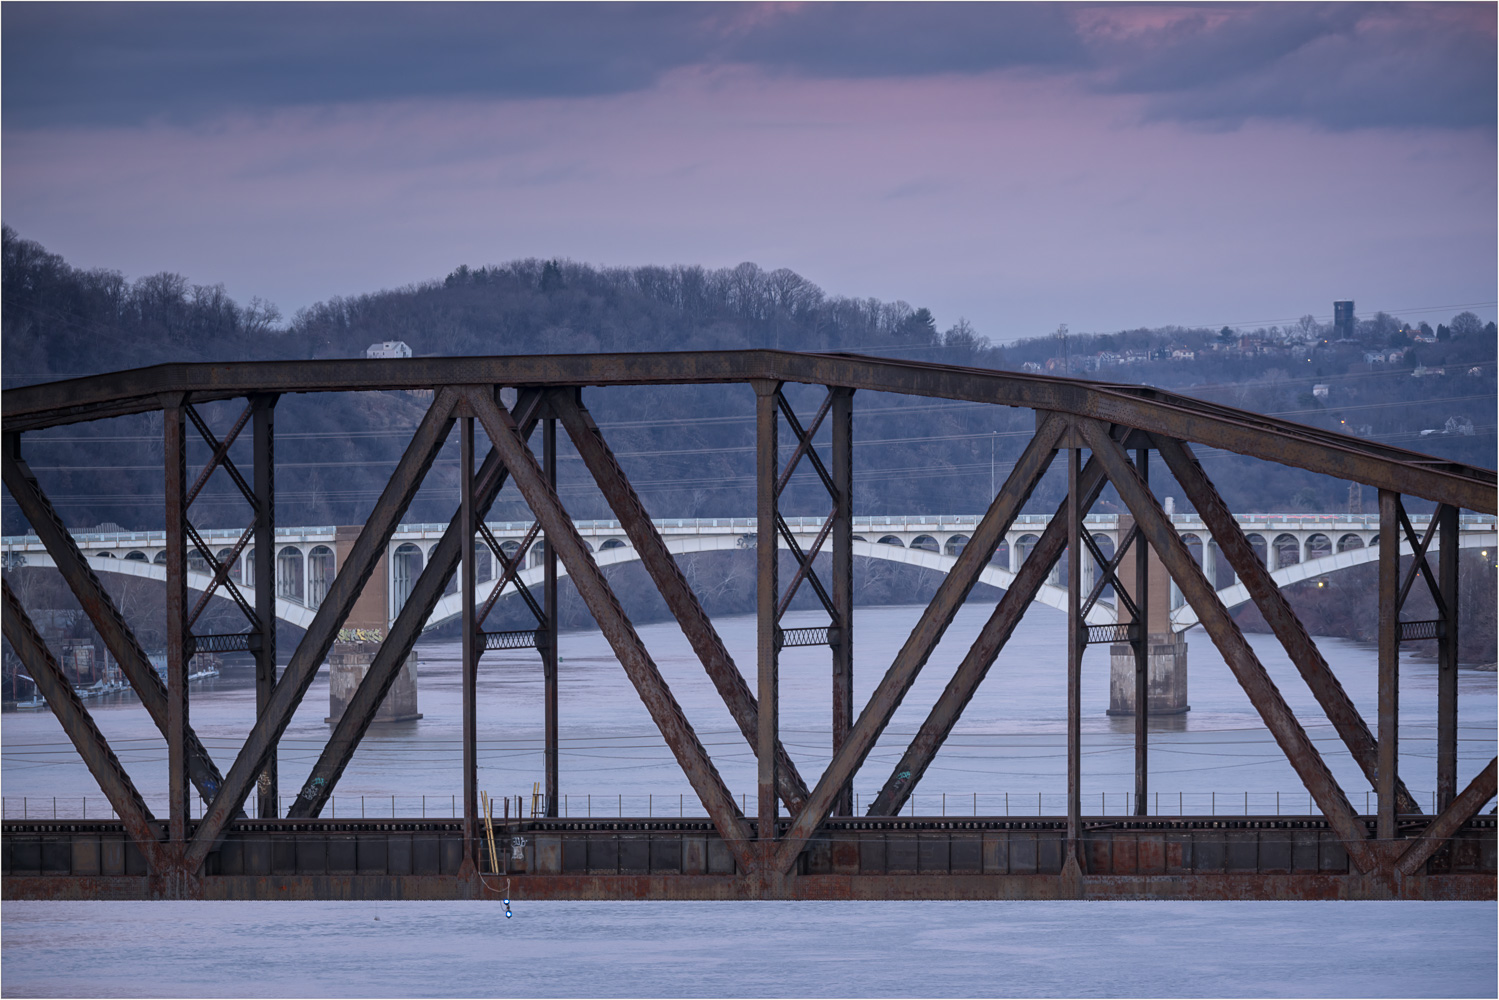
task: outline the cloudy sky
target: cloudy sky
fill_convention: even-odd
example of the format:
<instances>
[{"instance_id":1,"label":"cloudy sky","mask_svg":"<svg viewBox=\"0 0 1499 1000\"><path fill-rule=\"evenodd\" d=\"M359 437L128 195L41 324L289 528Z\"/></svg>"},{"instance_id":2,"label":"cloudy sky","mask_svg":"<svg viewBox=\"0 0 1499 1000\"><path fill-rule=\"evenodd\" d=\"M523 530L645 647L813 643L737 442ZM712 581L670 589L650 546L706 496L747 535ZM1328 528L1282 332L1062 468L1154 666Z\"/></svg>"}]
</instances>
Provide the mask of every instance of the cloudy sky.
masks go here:
<instances>
[{"instance_id":1,"label":"cloudy sky","mask_svg":"<svg viewBox=\"0 0 1499 1000\"><path fill-rule=\"evenodd\" d=\"M902 300L930 307L943 327L964 316L996 342L1047 332L1171 324L1250 325L1329 315L1335 297L1435 323L1466 307L1492 319L1496 300L1495 5L1053 5L1023 4L90 5L10 4L3 6L3 220L79 265L117 268L131 278L165 269L294 311L317 300L441 277L453 268L542 255L605 265L693 263L793 268L831 293Z\"/></svg>"}]
</instances>

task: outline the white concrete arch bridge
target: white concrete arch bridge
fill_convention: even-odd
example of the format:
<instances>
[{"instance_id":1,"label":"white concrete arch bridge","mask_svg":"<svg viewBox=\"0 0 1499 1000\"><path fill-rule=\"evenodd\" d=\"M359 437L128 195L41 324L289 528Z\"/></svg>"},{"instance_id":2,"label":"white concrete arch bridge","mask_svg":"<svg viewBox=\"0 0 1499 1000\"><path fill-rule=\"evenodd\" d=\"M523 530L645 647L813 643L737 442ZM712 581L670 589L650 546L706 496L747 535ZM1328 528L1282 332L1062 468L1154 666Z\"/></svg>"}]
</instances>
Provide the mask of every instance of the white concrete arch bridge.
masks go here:
<instances>
[{"instance_id":1,"label":"white concrete arch bridge","mask_svg":"<svg viewBox=\"0 0 1499 1000\"><path fill-rule=\"evenodd\" d=\"M1236 518L1278 585L1285 586L1375 561L1379 530L1377 515L1249 513ZM277 528L276 617L301 629L309 625L359 527L310 526ZM854 518L853 555L947 573L979 520L979 515L893 515ZM389 541L384 566L376 570L371 604L385 606L387 622L393 621L448 526L442 523L402 524ZM165 532L79 533L73 535L94 571L165 581ZM673 555L754 548L755 518L666 519L653 522ZM1196 513L1171 514L1172 524L1230 609L1250 600ZM1019 515L979 581L1006 590L1052 516ZM640 559L618 520L576 521L577 529L603 568ZM543 543L528 522L488 522L489 529L511 557L524 541L529 547L524 566L516 575L521 586L534 587L543 580ZM8 566L50 566L53 562L39 538L29 535L0 538L0 550ZM1465 514L1460 520L1459 548L1494 551L1499 542L1495 517ZM1111 556L1131 524L1128 517L1098 513L1085 518L1086 527L1106 557ZM1059 563L1034 600L1058 610L1067 610L1066 566ZM454 581L427 620L428 629L459 617L462 602ZM1197 624L1197 617L1172 586L1169 630L1180 633ZM785 518L804 551L812 546L823 524L822 518ZM252 547L237 562L229 578L254 602ZM1117 620L1111 594L1107 592L1088 614L1088 624L1111 624ZM239 532L206 530L199 533L226 559ZM188 586L201 593L213 582L205 564L189 557ZM500 574L481 545L476 550L478 584L490 584ZM1095 567L1085 554L1082 576L1085 589L1092 586ZM1424 531L1430 518L1413 515L1412 526Z\"/></svg>"}]
</instances>

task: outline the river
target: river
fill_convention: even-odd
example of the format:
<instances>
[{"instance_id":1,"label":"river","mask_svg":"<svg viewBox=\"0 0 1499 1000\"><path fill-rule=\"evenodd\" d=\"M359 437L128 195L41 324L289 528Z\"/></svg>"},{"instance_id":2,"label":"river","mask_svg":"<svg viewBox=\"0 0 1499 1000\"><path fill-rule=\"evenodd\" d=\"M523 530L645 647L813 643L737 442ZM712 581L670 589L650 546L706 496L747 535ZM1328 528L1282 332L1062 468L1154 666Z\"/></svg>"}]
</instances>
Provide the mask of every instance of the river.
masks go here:
<instances>
[{"instance_id":1,"label":"river","mask_svg":"<svg viewBox=\"0 0 1499 1000\"><path fill-rule=\"evenodd\" d=\"M509 922L489 903L11 903L4 906L1 957L7 995L1169 995L1491 996L1496 973L1492 903L523 903ZM1028 613L917 791L916 813L1057 814L1065 804L1065 631L1061 613L1036 605ZM1307 795L1204 632L1189 632L1189 714L1156 720L1151 737L1151 812L1307 812ZM579 631L562 636L560 682L562 807L570 814L703 814L630 685L599 634ZM461 797L457 646L420 646L420 721L374 727L338 786L333 806L340 815L448 815ZM496 796L529 795L541 774L541 674L534 650L487 653L480 670L480 786ZM7 713L1 732L5 815L100 815L105 802L49 713ZM674 624L642 625L640 633L734 794L755 801L754 757ZM1083 788L1085 812L1124 813L1132 787L1132 720L1108 718L1108 650L1093 646L1084 659ZM781 732L789 751L810 781L829 760L829 655L815 646L782 652ZM861 802L874 795L980 627L988 610L976 602L964 607L854 783ZM1435 762L1435 663L1407 655L1402 662L1401 776L1421 802L1431 802ZM164 812L165 744L133 698L91 708L152 807ZM1272 636L1247 637L1358 808L1368 785ZM250 675L229 674L193 688L192 724L225 770L254 717ZM861 608L855 615L856 703L862 703L921 613L918 607ZM1495 674L1465 671L1460 674L1460 785L1495 753ZM327 678L317 679L281 743L281 790L294 795L327 736ZM1323 637L1318 645L1367 719L1376 704L1375 656L1368 646ZM726 645L753 680L754 619L718 619ZM792 615L786 626L820 624L812 614Z\"/></svg>"}]
</instances>

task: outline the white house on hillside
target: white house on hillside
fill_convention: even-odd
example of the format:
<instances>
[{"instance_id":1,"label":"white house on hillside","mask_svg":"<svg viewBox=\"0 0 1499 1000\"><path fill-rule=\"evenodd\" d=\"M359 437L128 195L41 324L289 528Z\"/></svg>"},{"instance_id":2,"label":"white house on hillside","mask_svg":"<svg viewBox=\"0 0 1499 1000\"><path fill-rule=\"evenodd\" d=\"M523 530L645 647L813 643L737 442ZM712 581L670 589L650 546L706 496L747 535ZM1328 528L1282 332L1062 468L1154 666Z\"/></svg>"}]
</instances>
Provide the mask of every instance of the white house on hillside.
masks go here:
<instances>
[{"instance_id":1,"label":"white house on hillside","mask_svg":"<svg viewBox=\"0 0 1499 1000\"><path fill-rule=\"evenodd\" d=\"M370 345L366 351L366 358L412 358L412 351L406 343L401 341L387 341Z\"/></svg>"}]
</instances>

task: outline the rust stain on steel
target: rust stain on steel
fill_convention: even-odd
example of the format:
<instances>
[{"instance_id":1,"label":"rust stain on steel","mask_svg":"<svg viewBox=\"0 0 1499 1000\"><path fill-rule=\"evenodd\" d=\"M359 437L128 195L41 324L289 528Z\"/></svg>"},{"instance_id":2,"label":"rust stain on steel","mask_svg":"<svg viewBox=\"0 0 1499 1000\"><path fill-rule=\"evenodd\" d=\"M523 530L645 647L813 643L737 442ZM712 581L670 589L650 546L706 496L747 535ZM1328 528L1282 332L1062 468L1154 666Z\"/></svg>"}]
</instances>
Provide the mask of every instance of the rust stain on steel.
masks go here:
<instances>
[{"instance_id":1,"label":"rust stain on steel","mask_svg":"<svg viewBox=\"0 0 1499 1000\"><path fill-rule=\"evenodd\" d=\"M1499 764L1499 757L1492 760L1432 823L1424 830L1419 838L1408 847L1395 863L1395 871L1406 876L1414 875L1449 838L1471 820L1496 794L1496 768Z\"/></svg>"},{"instance_id":2,"label":"rust stain on steel","mask_svg":"<svg viewBox=\"0 0 1499 1000\"><path fill-rule=\"evenodd\" d=\"M777 760L773 750L779 743L779 691L778 687L779 649L776 609L778 585L778 561L777 530L781 523L776 482L779 463L777 403L782 400L779 383L771 381L754 382L756 411L756 606L758 727L755 744L757 772L756 866L762 876L774 876L773 862L778 830Z\"/></svg>"},{"instance_id":3,"label":"rust stain on steel","mask_svg":"<svg viewBox=\"0 0 1499 1000\"><path fill-rule=\"evenodd\" d=\"M191 803L188 793L185 738L189 720L188 690L186 681L189 631L185 621L187 597L186 534L190 527L185 500L186 478L185 397L180 397L163 409L166 584L167 731L168 759L169 849L175 860L181 858L186 846L186 826Z\"/></svg>"},{"instance_id":4,"label":"rust stain on steel","mask_svg":"<svg viewBox=\"0 0 1499 1000\"><path fill-rule=\"evenodd\" d=\"M475 876L306 875L302 876L205 876L194 885L191 898L206 900L499 900L507 891L511 901L602 900L1038 900L1066 898L1058 875L968 875L824 875L787 878L771 884L741 876L617 875ZM1380 899L1493 901L1497 880L1490 874L1410 876L1396 882L1354 875L1193 874L1187 875L1084 876L1083 887L1087 899L1234 900L1347 900ZM171 898L157 881L147 877L109 876L8 876L0 886L3 900L145 900Z\"/></svg>"},{"instance_id":5,"label":"rust stain on steel","mask_svg":"<svg viewBox=\"0 0 1499 1000\"><path fill-rule=\"evenodd\" d=\"M744 868L750 861L748 834L726 786L619 603L536 460L523 441L513 420L483 390L471 390L465 395L525 499L545 531L578 590L702 802Z\"/></svg>"},{"instance_id":6,"label":"rust stain on steel","mask_svg":"<svg viewBox=\"0 0 1499 1000\"><path fill-rule=\"evenodd\" d=\"M253 392L314 392L435 387L476 382L522 386L676 384L780 380L1055 410L1136 428L1491 514L1496 512L1495 471L1446 461L1434 468L1429 456L1145 387L858 356L756 350L748 351L450 358L362 359L214 364L172 364L8 390L0 404L9 429L19 431L159 409L158 393L190 390L199 401L245 396Z\"/></svg>"},{"instance_id":7,"label":"rust stain on steel","mask_svg":"<svg viewBox=\"0 0 1499 1000\"><path fill-rule=\"evenodd\" d=\"M588 411L563 390L550 394L551 405L620 523L661 595L751 748L757 744L758 706L752 691L684 576ZM777 743L779 791L790 812L800 809L809 792L783 745Z\"/></svg>"},{"instance_id":8,"label":"rust stain on steel","mask_svg":"<svg viewBox=\"0 0 1499 1000\"><path fill-rule=\"evenodd\" d=\"M994 550L1050 464L1063 431L1063 419L1048 416L1014 466L1004 486L972 534L909 637L858 718L841 752L831 761L803 810L797 815L776 857L776 869L788 871L812 834L827 817L835 797L858 770L978 578Z\"/></svg>"},{"instance_id":9,"label":"rust stain on steel","mask_svg":"<svg viewBox=\"0 0 1499 1000\"><path fill-rule=\"evenodd\" d=\"M1378 738L1379 742L1376 787L1378 804L1377 838L1386 844L1394 840L1396 833L1395 785L1398 776L1398 728L1399 614L1404 595L1396 596L1399 580L1399 546L1397 515L1401 512L1398 494L1381 489L1378 496L1380 523L1378 566Z\"/></svg>"},{"instance_id":10,"label":"rust stain on steel","mask_svg":"<svg viewBox=\"0 0 1499 1000\"><path fill-rule=\"evenodd\" d=\"M1364 829L1332 774L1228 612L1163 513L1158 501L1143 483L1123 451L1104 425L1084 420L1079 425L1093 453L1137 521L1140 530L1158 554L1261 717L1361 870L1368 872L1377 864Z\"/></svg>"},{"instance_id":11,"label":"rust stain on steel","mask_svg":"<svg viewBox=\"0 0 1499 1000\"><path fill-rule=\"evenodd\" d=\"M253 527L255 546L253 564L254 580L275 580L275 500L274 415L278 396L259 392L250 396L250 404L254 411L253 441L254 485L257 501ZM269 702L276 681L277 657L275 603L275 590L270 585L256 588L256 612L260 622L259 649L255 651L256 690L256 715L261 714ZM264 757L257 783L257 814L263 817L275 817L279 811L280 795L277 752L274 748Z\"/></svg>"},{"instance_id":12,"label":"rust stain on steel","mask_svg":"<svg viewBox=\"0 0 1499 1000\"><path fill-rule=\"evenodd\" d=\"M1170 439L1156 438L1155 445L1197 513L1203 519L1237 577L1246 589L1368 780L1373 787L1379 770L1378 743L1368 726L1273 579L1188 446ZM1396 790L1401 814L1422 812L1403 784L1397 780Z\"/></svg>"},{"instance_id":13,"label":"rust stain on steel","mask_svg":"<svg viewBox=\"0 0 1499 1000\"><path fill-rule=\"evenodd\" d=\"M1457 793L1457 749L1459 628L1458 575L1459 511L1449 505L1441 505L1435 517L1440 521L1439 586L1444 596L1447 611L1444 631L1438 634L1438 674L1437 809L1446 809Z\"/></svg>"},{"instance_id":14,"label":"rust stain on steel","mask_svg":"<svg viewBox=\"0 0 1499 1000\"><path fill-rule=\"evenodd\" d=\"M837 492L832 517L832 601L836 612L833 623L838 630L836 641L832 642L831 747L834 757L842 750L853 724L853 578L852 566L853 470L852 447L852 391L835 387L830 392L832 411L831 471ZM836 796L833 809L834 815L850 815L853 810L852 783L845 783Z\"/></svg>"}]
</instances>

